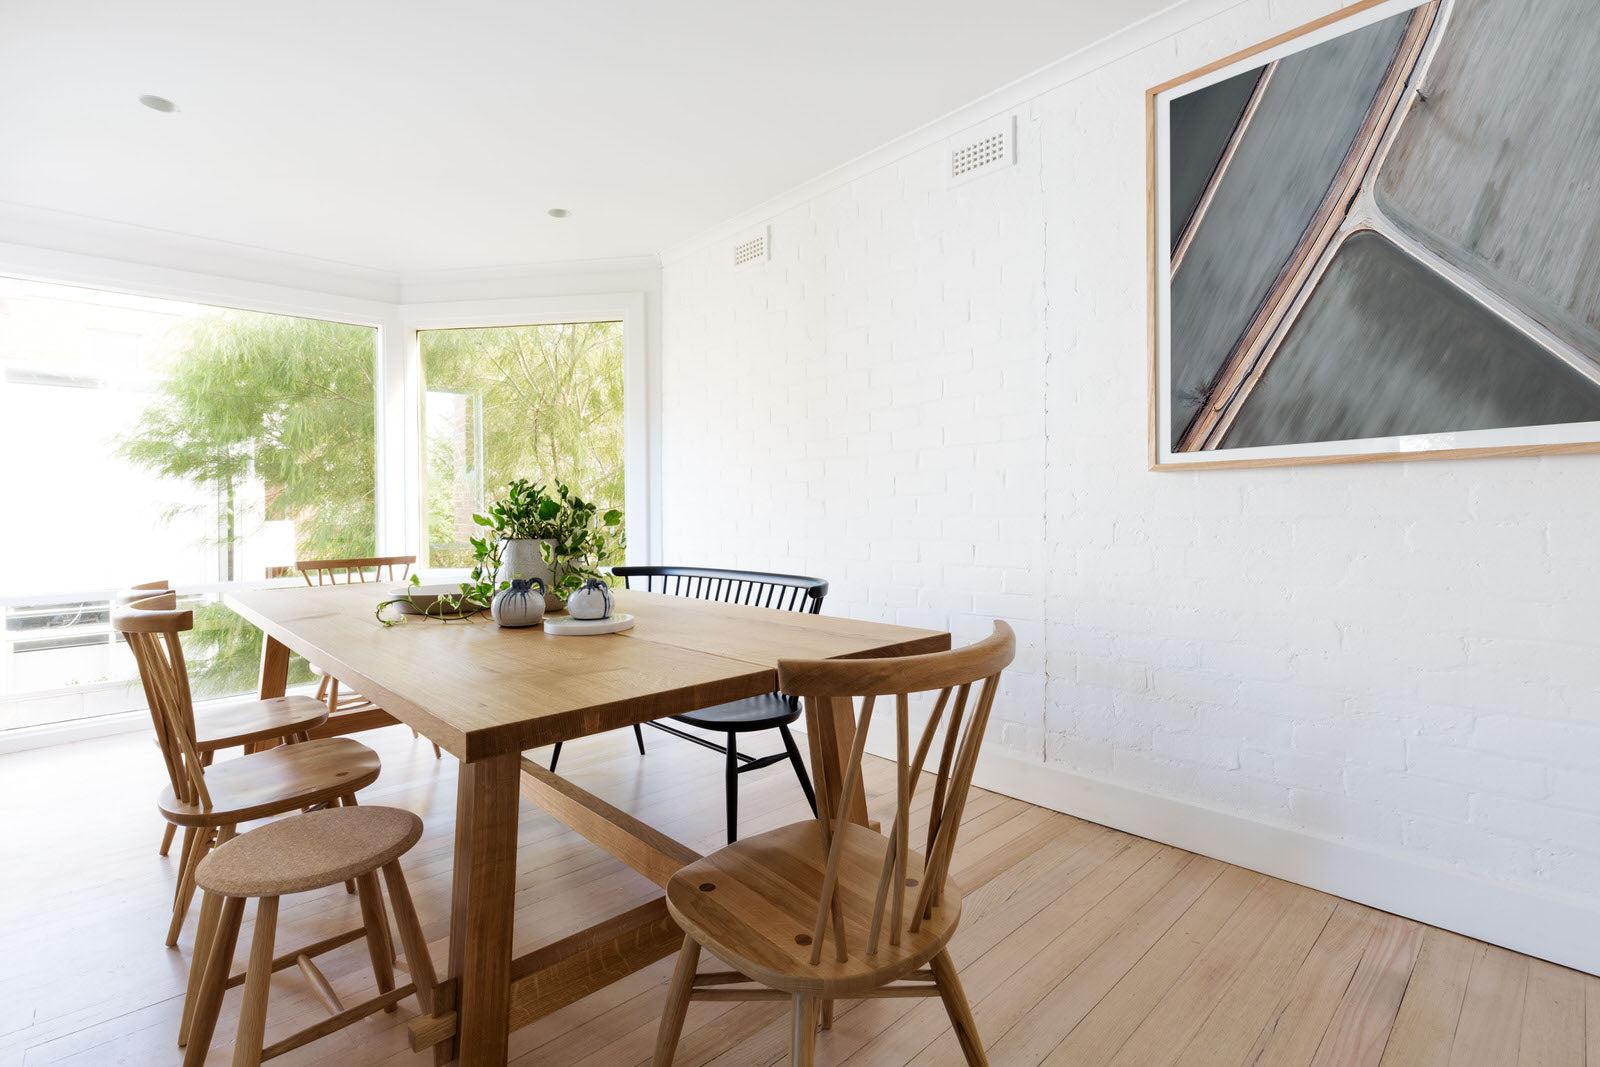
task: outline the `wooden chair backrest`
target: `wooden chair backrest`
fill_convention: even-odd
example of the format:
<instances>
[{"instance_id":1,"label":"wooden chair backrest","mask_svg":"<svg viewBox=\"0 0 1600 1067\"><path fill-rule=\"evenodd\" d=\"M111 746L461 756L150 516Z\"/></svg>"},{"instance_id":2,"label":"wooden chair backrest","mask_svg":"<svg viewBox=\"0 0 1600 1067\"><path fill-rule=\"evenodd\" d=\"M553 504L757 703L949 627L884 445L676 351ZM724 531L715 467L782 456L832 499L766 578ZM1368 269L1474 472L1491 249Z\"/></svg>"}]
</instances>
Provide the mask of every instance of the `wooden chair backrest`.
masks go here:
<instances>
[{"instance_id":1,"label":"wooden chair backrest","mask_svg":"<svg viewBox=\"0 0 1600 1067\"><path fill-rule=\"evenodd\" d=\"M367 571L371 569L373 581L403 580L409 576L410 567L416 563L416 555L297 561L295 565L309 586L363 583L368 582Z\"/></svg>"},{"instance_id":2,"label":"wooden chair backrest","mask_svg":"<svg viewBox=\"0 0 1600 1067\"><path fill-rule=\"evenodd\" d=\"M204 782L203 766L195 746L195 726L191 691L179 634L194 627L192 610L178 610L175 592L142 585L118 593L112 608L111 623L113 630L123 634L136 659L151 716L174 794L180 802L210 808L210 797Z\"/></svg>"},{"instance_id":3,"label":"wooden chair backrest","mask_svg":"<svg viewBox=\"0 0 1600 1067\"><path fill-rule=\"evenodd\" d=\"M806 700L809 730L822 732L818 742L825 748L836 744L832 726L836 702L862 698L852 749L838 781L825 781L827 767L817 767L817 813L827 864L812 936L812 964L819 964L828 918L832 913L837 960L849 959L837 879L849 802L861 774L861 763L876 698L895 697L897 760L897 804L875 896L865 953L875 954L887 913L890 945L899 945L903 929L915 934L942 893L977 758L1001 674L1015 656L1015 636L1008 624L997 621L991 636L975 644L947 652L895 658L787 661L778 664L781 691ZM906 907L911 801L941 722L945 730L928 820L922 871L917 874L918 895L909 911ZM909 697L926 691L938 693L913 755L910 749ZM976 701L967 706L974 685L979 689Z\"/></svg>"},{"instance_id":4,"label":"wooden chair backrest","mask_svg":"<svg viewBox=\"0 0 1600 1067\"><path fill-rule=\"evenodd\" d=\"M807 576L713 568L663 565L628 565L612 567L612 574L624 578L624 588L632 588L632 579L643 579L645 590L682 596L818 614L828 589L828 581Z\"/></svg>"}]
</instances>

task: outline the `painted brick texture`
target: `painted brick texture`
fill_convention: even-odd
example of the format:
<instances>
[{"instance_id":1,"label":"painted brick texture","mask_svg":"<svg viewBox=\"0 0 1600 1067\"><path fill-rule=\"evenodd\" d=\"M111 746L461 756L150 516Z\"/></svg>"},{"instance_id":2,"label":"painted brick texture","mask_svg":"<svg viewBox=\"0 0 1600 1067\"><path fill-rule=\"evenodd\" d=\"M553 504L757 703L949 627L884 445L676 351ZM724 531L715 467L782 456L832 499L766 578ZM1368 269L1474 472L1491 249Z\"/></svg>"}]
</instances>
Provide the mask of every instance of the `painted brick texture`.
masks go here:
<instances>
[{"instance_id":1,"label":"painted brick texture","mask_svg":"<svg viewBox=\"0 0 1600 1067\"><path fill-rule=\"evenodd\" d=\"M772 262L736 271L723 241L667 263L663 272L663 560L796 571L830 578L829 612L952 629L960 642L982 635L997 616L1016 625L1023 649L996 710L992 745L1096 778L1517 885L1588 894L1600 873L1600 624L1593 536L1600 523L1600 456L1163 473L1146 471L1145 88L1329 11L1335 4L1251 0L1046 92L1018 111L1019 165L952 189L942 179L943 146L931 146L772 217Z\"/></svg>"}]
</instances>

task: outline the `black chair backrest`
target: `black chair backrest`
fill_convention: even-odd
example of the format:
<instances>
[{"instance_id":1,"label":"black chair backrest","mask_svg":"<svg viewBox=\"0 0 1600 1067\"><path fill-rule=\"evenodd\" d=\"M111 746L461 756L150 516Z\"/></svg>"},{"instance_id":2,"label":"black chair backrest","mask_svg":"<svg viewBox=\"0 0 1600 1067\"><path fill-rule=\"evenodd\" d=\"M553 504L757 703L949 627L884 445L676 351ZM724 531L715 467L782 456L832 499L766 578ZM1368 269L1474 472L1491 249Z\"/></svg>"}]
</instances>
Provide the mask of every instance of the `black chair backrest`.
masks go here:
<instances>
[{"instance_id":1,"label":"black chair backrest","mask_svg":"<svg viewBox=\"0 0 1600 1067\"><path fill-rule=\"evenodd\" d=\"M632 580L642 578L645 590L689 597L818 614L828 589L828 582L814 577L714 568L661 565L630 565L612 567L612 574L624 578L625 588L632 588Z\"/></svg>"}]
</instances>

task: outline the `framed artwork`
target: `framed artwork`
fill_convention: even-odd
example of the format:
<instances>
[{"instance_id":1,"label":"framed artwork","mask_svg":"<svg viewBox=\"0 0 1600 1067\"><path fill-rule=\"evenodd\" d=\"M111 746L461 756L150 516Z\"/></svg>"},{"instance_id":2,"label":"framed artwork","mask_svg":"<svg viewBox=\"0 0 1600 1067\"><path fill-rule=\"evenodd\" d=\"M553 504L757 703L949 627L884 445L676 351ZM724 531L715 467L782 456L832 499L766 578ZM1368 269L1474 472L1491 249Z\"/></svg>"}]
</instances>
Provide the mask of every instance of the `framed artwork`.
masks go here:
<instances>
[{"instance_id":1,"label":"framed artwork","mask_svg":"<svg viewBox=\"0 0 1600 1067\"><path fill-rule=\"evenodd\" d=\"M1151 341L1150 456L1153 469L1600 451L1600 61L1600 23L1589 0L1369 0L1148 91Z\"/></svg>"}]
</instances>

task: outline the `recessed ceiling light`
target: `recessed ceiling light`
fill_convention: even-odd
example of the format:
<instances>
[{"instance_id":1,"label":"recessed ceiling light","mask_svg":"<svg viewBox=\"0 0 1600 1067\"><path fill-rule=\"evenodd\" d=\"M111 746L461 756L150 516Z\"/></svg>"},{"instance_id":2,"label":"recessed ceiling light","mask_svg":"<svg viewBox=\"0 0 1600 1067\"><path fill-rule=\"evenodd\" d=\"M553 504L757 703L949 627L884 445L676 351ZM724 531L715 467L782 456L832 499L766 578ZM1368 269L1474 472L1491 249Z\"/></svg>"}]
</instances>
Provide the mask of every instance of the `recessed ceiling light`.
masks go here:
<instances>
[{"instance_id":1,"label":"recessed ceiling light","mask_svg":"<svg viewBox=\"0 0 1600 1067\"><path fill-rule=\"evenodd\" d=\"M553 218L560 219L567 218L570 214L569 209L559 208L553 208L548 210L547 214Z\"/></svg>"},{"instance_id":2,"label":"recessed ceiling light","mask_svg":"<svg viewBox=\"0 0 1600 1067\"><path fill-rule=\"evenodd\" d=\"M172 113L178 110L177 104L168 99L157 95L147 94L139 97L139 102L148 108L158 112L167 113Z\"/></svg>"}]
</instances>

